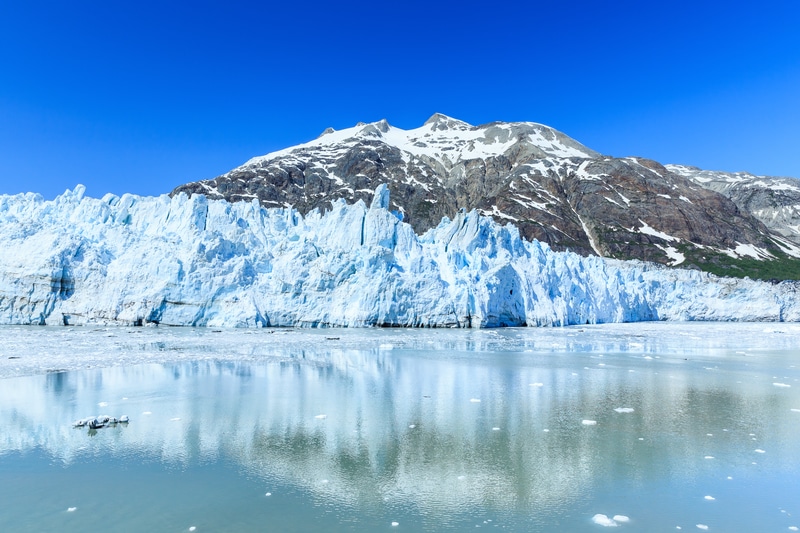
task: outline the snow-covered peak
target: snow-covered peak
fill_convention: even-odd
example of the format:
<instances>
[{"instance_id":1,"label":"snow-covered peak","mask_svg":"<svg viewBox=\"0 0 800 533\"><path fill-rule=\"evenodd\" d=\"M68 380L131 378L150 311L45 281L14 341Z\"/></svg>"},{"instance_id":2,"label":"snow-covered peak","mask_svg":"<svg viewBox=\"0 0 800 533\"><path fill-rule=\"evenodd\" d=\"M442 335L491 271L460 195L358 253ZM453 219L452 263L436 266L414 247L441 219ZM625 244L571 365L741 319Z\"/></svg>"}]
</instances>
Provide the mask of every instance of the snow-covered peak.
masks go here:
<instances>
[{"instance_id":1,"label":"snow-covered peak","mask_svg":"<svg viewBox=\"0 0 800 533\"><path fill-rule=\"evenodd\" d=\"M436 113L418 128L406 130L392 126L385 119L371 123L360 123L353 127L340 130L328 128L317 138L309 142L251 159L240 168L263 164L267 162L302 152L317 151L328 156L348 150L363 142L379 142L400 150L409 161L413 158L428 158L440 163L448 168L460 162L504 155L514 148L535 158L596 158L598 154L558 131L545 125L528 122L495 122L477 127L442 114Z\"/></svg>"}]
</instances>

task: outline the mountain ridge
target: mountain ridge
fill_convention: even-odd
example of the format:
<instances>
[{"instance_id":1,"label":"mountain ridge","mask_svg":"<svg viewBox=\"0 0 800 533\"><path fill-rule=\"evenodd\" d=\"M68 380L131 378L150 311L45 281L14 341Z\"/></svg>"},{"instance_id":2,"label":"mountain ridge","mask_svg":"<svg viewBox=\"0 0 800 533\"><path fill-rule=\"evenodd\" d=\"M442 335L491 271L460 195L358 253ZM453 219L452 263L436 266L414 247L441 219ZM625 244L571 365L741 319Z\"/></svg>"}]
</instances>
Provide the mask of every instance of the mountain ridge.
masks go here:
<instances>
[{"instance_id":1,"label":"mountain ridge","mask_svg":"<svg viewBox=\"0 0 800 533\"><path fill-rule=\"evenodd\" d=\"M233 170L214 179L188 183L171 191L230 200L258 200L263 207L293 206L305 214L316 208L325 211L339 198L369 202L376 187L385 182L392 192L391 209L397 210L419 235L438 225L444 216L451 220L461 209L474 209L503 223L514 223L526 239L546 242L554 249L620 259L641 259L669 265L703 269L724 275L766 277L800 277L800 233L782 227L767 215L759 217L747 208L747 203L710 187L685 167L664 165L645 158L604 156L547 125L530 122L494 122L477 126L437 113L416 129L402 130L383 120L340 130L328 129L312 141L253 158ZM767 266L789 266L789 274L775 276Z\"/></svg>"}]
</instances>

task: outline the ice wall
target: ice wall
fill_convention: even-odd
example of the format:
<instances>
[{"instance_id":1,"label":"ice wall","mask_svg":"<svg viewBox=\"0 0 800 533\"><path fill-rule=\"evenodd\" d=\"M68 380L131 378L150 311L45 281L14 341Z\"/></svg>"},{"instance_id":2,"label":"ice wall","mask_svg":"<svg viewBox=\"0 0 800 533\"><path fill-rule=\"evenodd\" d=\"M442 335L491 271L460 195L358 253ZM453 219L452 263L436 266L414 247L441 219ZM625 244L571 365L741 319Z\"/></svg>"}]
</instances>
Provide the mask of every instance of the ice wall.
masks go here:
<instances>
[{"instance_id":1,"label":"ice wall","mask_svg":"<svg viewBox=\"0 0 800 533\"><path fill-rule=\"evenodd\" d=\"M388 209L388 190L384 184L377 189L371 206L336 201L326 213L314 211L304 217L292 209L263 209L256 201L233 203L186 195L151 197L105 195L102 199L87 198L81 185L49 202L34 194L0 197L0 324L159 324L203 326L450 326L471 327L555 325L656 320L800 321L800 301L795 283L771 284L746 280L719 278L700 272L667 268L639 262L620 262L551 251L544 243L523 241L514 226L502 226L474 212L462 212L419 237Z\"/></svg>"}]
</instances>

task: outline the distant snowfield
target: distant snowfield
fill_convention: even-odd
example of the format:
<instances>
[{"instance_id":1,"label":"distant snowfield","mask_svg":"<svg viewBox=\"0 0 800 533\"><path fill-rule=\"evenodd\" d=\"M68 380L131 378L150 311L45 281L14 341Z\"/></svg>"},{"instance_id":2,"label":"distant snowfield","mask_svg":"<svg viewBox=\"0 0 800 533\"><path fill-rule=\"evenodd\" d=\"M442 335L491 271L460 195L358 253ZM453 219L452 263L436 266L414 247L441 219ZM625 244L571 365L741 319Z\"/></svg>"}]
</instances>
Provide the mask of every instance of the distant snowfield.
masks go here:
<instances>
[{"instance_id":1,"label":"distant snowfield","mask_svg":"<svg viewBox=\"0 0 800 533\"><path fill-rule=\"evenodd\" d=\"M370 359L382 352L435 353L437 357L451 358L502 357L513 354L520 355L584 353L622 354L644 364L659 359L664 363L701 359L707 362L739 360L743 364L769 351L796 350L800 344L800 324L728 323L684 323L650 322L631 324L610 324L556 328L438 329L376 328L327 329L267 328L263 329L146 327L80 327L0 326L0 379L65 371L138 365L209 361L250 362L278 362L300 358L308 364L333 364L345 353L360 353ZM800 387L792 377L780 377L790 386ZM633 412L629 407L619 407L617 413ZM529 387L540 388L546 384L531 382Z\"/></svg>"},{"instance_id":2,"label":"distant snowfield","mask_svg":"<svg viewBox=\"0 0 800 533\"><path fill-rule=\"evenodd\" d=\"M388 210L390 193L384 184L376 190L372 204L335 202L325 214L314 210L304 217L291 208L265 209L256 202L209 201L203 196L148 197L107 195L102 199L85 197L82 185L49 202L34 194L0 196L0 324L105 325L131 326L145 324L222 327L360 327L371 326L458 327L537 326L649 321L800 321L800 301L796 283L771 284L748 280L718 278L702 272L554 252L544 243L523 241L514 225L503 226L475 212L462 212L420 236Z\"/></svg>"}]
</instances>

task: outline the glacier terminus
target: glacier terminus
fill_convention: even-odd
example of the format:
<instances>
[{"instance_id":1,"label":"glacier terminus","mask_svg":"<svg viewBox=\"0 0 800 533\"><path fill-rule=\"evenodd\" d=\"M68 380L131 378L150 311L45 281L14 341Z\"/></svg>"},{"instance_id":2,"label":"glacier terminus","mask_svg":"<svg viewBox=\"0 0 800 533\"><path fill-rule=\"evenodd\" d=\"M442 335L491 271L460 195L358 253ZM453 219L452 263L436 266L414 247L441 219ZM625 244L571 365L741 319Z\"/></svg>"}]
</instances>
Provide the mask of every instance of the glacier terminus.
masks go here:
<instances>
[{"instance_id":1,"label":"glacier terminus","mask_svg":"<svg viewBox=\"0 0 800 533\"><path fill-rule=\"evenodd\" d=\"M335 200L329 209L302 214L290 207L264 208L256 201L210 200L200 194L151 197L106 195L101 199L87 197L82 185L50 201L31 193L0 198L0 324L79 325L83 324L239 327L357 327L374 326L453 327L549 326L642 321L800 321L800 301L797 282L772 283L723 277L639 261L624 261L552 251L547 244L523 239L514 225L502 225L474 210L443 219L439 225L418 236L397 212L390 211L388 187L379 185L370 204Z\"/></svg>"}]
</instances>

